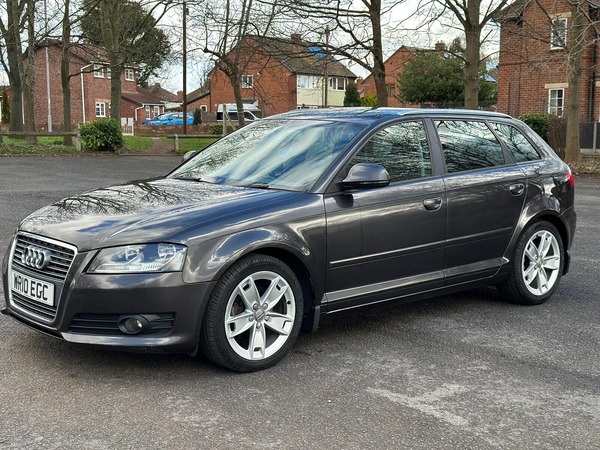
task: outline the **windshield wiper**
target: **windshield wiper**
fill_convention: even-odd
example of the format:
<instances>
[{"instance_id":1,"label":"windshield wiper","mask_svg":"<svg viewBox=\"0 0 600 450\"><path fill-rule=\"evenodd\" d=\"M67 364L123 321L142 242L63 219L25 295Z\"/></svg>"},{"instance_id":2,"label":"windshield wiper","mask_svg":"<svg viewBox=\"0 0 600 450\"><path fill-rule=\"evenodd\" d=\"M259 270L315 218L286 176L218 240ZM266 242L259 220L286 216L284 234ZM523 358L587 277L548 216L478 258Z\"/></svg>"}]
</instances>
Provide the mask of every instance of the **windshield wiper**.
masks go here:
<instances>
[{"instance_id":1,"label":"windshield wiper","mask_svg":"<svg viewBox=\"0 0 600 450\"><path fill-rule=\"evenodd\" d=\"M266 189L270 189L270 185L266 183L253 183L251 184L242 186L247 188Z\"/></svg>"}]
</instances>

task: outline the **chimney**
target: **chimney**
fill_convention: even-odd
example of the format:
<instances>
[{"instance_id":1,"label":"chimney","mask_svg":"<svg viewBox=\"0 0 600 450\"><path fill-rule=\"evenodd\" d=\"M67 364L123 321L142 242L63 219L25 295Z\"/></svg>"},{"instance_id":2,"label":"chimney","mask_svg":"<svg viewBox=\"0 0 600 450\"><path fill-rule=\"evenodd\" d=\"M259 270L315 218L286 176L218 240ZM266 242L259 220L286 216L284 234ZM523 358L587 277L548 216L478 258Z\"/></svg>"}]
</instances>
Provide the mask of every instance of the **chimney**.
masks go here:
<instances>
[{"instance_id":1,"label":"chimney","mask_svg":"<svg viewBox=\"0 0 600 450\"><path fill-rule=\"evenodd\" d=\"M183 99L183 91L179 90L181 91L177 91L177 97Z\"/></svg>"},{"instance_id":2,"label":"chimney","mask_svg":"<svg viewBox=\"0 0 600 450\"><path fill-rule=\"evenodd\" d=\"M446 46L444 42L442 41L440 41L435 44L435 51L441 53L445 52L446 50Z\"/></svg>"},{"instance_id":3,"label":"chimney","mask_svg":"<svg viewBox=\"0 0 600 450\"><path fill-rule=\"evenodd\" d=\"M292 33L294 34L291 34L291 39L292 43L296 44L300 44L302 43L302 39L300 34L296 33Z\"/></svg>"}]
</instances>

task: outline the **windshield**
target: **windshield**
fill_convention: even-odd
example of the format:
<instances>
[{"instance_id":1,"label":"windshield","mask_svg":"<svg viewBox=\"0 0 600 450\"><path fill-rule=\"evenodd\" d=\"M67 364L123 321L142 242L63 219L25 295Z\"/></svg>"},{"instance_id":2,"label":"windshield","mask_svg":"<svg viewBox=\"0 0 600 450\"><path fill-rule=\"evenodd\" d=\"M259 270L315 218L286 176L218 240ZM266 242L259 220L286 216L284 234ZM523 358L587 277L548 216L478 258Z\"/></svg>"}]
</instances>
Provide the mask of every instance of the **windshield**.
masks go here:
<instances>
[{"instance_id":1,"label":"windshield","mask_svg":"<svg viewBox=\"0 0 600 450\"><path fill-rule=\"evenodd\" d=\"M236 132L221 139L194 157L170 175L170 177L189 179L221 184L303 191L311 187L332 161L351 140L363 129L363 125L352 123L312 120L264 120L247 126Z\"/></svg>"}]
</instances>

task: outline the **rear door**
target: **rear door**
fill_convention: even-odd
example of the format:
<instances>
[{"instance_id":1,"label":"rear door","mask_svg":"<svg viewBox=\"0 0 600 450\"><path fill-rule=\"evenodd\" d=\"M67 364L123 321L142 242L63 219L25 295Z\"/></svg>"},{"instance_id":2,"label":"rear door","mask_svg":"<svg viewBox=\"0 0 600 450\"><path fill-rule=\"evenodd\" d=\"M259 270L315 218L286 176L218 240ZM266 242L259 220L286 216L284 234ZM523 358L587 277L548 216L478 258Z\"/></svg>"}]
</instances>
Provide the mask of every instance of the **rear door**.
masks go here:
<instances>
[{"instance_id":1,"label":"rear door","mask_svg":"<svg viewBox=\"0 0 600 450\"><path fill-rule=\"evenodd\" d=\"M329 311L345 309L398 297L422 289L443 286L443 260L446 229L446 202L442 177L433 175L431 155L424 121L407 121L388 126L375 133L347 166L346 171L353 165L359 163L376 163L385 167L390 174L391 184L386 187L367 190L339 191L325 195L328 236L327 240L329 265L326 299Z\"/></svg>"},{"instance_id":2,"label":"rear door","mask_svg":"<svg viewBox=\"0 0 600 450\"><path fill-rule=\"evenodd\" d=\"M443 178L446 185L448 220L446 250L444 260L444 269L447 285L493 275L503 263L503 256L513 234L526 197L527 180L523 171L513 162L511 157L498 140L486 122L471 120L435 120L434 124L439 137L447 173Z\"/></svg>"}]
</instances>

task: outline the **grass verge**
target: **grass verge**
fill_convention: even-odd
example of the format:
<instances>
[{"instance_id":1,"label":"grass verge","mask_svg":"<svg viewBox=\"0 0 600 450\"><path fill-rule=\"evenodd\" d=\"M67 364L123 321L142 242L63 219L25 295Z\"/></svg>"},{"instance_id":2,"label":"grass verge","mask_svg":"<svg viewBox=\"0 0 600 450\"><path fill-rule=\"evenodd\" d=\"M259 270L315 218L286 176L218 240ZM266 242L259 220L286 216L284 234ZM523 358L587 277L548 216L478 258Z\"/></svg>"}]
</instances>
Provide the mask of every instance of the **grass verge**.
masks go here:
<instances>
[{"instance_id":1,"label":"grass verge","mask_svg":"<svg viewBox=\"0 0 600 450\"><path fill-rule=\"evenodd\" d=\"M187 138L179 139L179 150L178 154L182 155L190 151L198 151L203 149L217 140L217 138L207 137L200 137L196 138ZM162 137L161 140L164 140L174 147L174 139L170 138Z\"/></svg>"}]
</instances>

